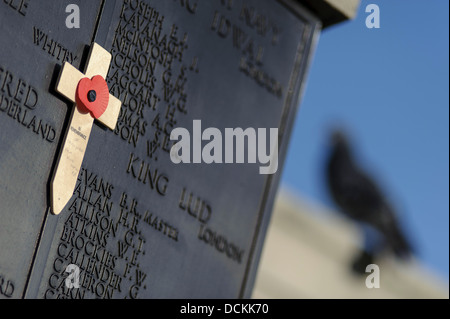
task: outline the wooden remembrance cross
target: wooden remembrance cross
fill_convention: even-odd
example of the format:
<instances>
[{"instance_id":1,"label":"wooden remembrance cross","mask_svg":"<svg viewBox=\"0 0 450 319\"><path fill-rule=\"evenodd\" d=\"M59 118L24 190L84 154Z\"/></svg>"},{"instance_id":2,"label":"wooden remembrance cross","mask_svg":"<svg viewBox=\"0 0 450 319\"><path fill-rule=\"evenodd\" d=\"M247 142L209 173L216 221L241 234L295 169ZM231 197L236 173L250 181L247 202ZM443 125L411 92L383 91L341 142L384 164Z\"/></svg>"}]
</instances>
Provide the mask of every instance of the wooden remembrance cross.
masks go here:
<instances>
[{"instance_id":1,"label":"wooden remembrance cross","mask_svg":"<svg viewBox=\"0 0 450 319\"><path fill-rule=\"evenodd\" d=\"M64 64L58 80L56 90L71 101L76 104L73 109L69 125L51 184L51 199L52 213L58 215L66 205L72 196L74 191L95 118L110 129L114 130L117 122L121 106L121 101L110 94L105 79L108 72L111 60L111 54L95 42L90 49L85 75L67 62Z\"/></svg>"}]
</instances>

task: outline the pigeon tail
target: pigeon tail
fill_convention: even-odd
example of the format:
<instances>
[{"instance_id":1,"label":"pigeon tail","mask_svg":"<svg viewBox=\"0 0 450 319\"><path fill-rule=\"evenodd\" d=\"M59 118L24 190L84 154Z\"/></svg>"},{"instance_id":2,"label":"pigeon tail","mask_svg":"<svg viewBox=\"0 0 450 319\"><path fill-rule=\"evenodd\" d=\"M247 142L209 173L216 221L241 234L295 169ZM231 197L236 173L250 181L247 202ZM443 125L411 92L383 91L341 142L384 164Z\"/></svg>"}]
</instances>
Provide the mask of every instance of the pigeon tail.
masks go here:
<instances>
[{"instance_id":1,"label":"pigeon tail","mask_svg":"<svg viewBox=\"0 0 450 319\"><path fill-rule=\"evenodd\" d=\"M381 229L386 241L386 243L391 249L396 256L401 259L408 259L413 253L412 247L397 223L392 221L391 223L385 224Z\"/></svg>"}]
</instances>

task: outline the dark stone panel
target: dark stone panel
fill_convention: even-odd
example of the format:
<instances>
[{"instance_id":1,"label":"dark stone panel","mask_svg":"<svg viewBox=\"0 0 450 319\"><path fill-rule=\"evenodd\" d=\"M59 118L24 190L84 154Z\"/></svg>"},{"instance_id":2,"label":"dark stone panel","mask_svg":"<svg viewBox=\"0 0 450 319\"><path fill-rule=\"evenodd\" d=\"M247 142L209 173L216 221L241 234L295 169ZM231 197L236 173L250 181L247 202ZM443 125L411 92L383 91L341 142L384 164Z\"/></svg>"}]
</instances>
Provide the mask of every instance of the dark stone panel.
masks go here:
<instances>
[{"instance_id":1,"label":"dark stone panel","mask_svg":"<svg viewBox=\"0 0 450 319\"><path fill-rule=\"evenodd\" d=\"M297 5L268 1L109 1L80 2L81 29L66 29L65 22L67 1L30 2L25 17L2 3L0 7L0 26L11 31L0 37L0 95L7 101L15 100L13 84L19 87L20 116L8 109L0 111L0 208L4 222L0 226L0 276L13 283L15 299L23 296L33 298L249 298L295 114L318 28L318 21ZM73 65L83 71L88 47L93 39L112 53L113 57L107 79L110 92L123 102L116 129L112 132L95 121L73 197L59 216L49 214L49 186L72 105L53 90L63 59L41 42L51 39L72 54ZM268 140L270 128L278 128L278 171L272 175L260 174L260 163L233 164L173 163L170 158L170 133L175 128L185 128L190 132L191 146L195 148L196 121L201 121L201 131L214 126L225 138L226 128L265 129ZM80 289L66 287L68 264L79 266ZM28 122L35 115L38 131L20 120L26 110ZM9 73L14 78L6 90L2 85ZM34 95L39 96L36 105L32 105Z\"/></svg>"}]
</instances>

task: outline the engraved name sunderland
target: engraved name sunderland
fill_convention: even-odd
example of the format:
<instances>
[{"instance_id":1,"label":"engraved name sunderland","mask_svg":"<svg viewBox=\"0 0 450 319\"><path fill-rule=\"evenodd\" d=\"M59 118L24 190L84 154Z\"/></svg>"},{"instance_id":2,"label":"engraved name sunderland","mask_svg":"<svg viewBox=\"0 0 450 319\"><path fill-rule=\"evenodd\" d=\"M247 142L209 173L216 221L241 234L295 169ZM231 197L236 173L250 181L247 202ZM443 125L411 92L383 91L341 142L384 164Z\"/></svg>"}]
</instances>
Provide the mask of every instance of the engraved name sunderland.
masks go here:
<instances>
[{"instance_id":1,"label":"engraved name sunderland","mask_svg":"<svg viewBox=\"0 0 450 319\"><path fill-rule=\"evenodd\" d=\"M0 116L3 115L8 117L18 125L39 136L46 142L53 143L56 137L56 132L55 128L37 115L35 114L39 101L39 95L37 89L36 89L26 81L0 65Z\"/></svg>"},{"instance_id":2,"label":"engraved name sunderland","mask_svg":"<svg viewBox=\"0 0 450 319\"><path fill-rule=\"evenodd\" d=\"M168 161L171 146L170 133L177 124L192 116L190 88L207 69L202 60L204 53L190 44L191 37L178 20L171 21L150 1L128 0L123 2L118 23L112 26L113 40L111 49L112 59L107 79L110 92L123 102L116 128L110 135L122 152L126 152L114 173L120 176L120 185L86 166L81 169L73 195L61 219L60 230L55 236L54 251L49 263L52 272L44 279L44 297L49 298L137 298L148 295L149 291L158 288L151 285L153 274L151 267L140 267L153 254L150 242L155 236L160 244L174 245L179 251L188 240L198 243L198 248L227 263L227 267L241 267L252 254L242 247L242 243L217 223L219 214L225 212L214 205L216 199L202 194L187 182L179 183L163 163ZM278 46L283 30L270 17L245 1L211 0L214 5L197 0L172 0L171 5L187 17L210 37L215 37L232 48L230 56L238 72L254 87L279 99L288 91L281 83L278 76L270 73L268 54ZM40 117L39 109L45 97L25 77L0 65L0 115L49 143L54 143L57 134L54 127ZM34 26L28 29L28 39L35 48L56 64L80 62L81 57L72 53L48 27ZM26 17L30 0L5 0L1 3L14 15ZM72 263L80 268L80 289L71 289L66 286L67 268ZM0 272L0 295L7 298L14 297L16 283ZM152 200L137 199L136 196L155 199L164 209L154 205ZM72 132L86 139L77 127L68 127ZM208 16L199 15L206 6ZM187 258L185 250L179 257ZM182 224L178 216L185 217ZM214 62L221 63L218 57Z\"/></svg>"}]
</instances>

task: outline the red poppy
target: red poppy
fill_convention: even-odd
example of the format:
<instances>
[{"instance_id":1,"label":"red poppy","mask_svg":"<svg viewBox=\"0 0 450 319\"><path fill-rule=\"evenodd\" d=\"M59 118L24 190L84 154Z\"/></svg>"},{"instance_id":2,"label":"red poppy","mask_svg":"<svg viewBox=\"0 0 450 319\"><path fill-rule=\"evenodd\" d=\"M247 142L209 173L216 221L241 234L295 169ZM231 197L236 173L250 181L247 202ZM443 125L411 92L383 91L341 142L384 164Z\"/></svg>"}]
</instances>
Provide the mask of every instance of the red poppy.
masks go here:
<instances>
[{"instance_id":1,"label":"red poppy","mask_svg":"<svg viewBox=\"0 0 450 319\"><path fill-rule=\"evenodd\" d=\"M93 79L85 78L81 79L78 85L76 95L76 101L79 108L80 112L85 113L90 113L96 120L106 111L109 101L109 91L108 86L105 80L102 76L98 75L91 78Z\"/></svg>"}]
</instances>

